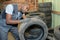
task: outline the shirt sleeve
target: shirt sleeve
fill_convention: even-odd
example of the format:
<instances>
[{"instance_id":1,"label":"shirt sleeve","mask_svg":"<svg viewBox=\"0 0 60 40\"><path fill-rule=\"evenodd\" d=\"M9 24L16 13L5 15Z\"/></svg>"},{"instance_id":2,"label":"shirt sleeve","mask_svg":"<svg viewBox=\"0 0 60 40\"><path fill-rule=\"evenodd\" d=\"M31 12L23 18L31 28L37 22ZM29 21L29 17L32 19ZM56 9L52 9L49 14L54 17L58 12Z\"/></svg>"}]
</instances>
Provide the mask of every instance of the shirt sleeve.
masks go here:
<instances>
[{"instance_id":1,"label":"shirt sleeve","mask_svg":"<svg viewBox=\"0 0 60 40\"><path fill-rule=\"evenodd\" d=\"M4 11L8 14L11 14L12 16L13 12L13 6L14 5L10 4L8 5L7 5L5 10L7 11Z\"/></svg>"}]
</instances>

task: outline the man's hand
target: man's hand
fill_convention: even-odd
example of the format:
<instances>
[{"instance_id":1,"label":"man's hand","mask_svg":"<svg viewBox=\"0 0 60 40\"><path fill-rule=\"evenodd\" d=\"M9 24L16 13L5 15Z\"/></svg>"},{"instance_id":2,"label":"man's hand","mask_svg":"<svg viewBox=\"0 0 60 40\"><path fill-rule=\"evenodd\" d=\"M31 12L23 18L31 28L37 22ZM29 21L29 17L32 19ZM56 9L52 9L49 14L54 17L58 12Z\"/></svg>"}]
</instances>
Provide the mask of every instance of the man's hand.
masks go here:
<instances>
[{"instance_id":1,"label":"man's hand","mask_svg":"<svg viewBox=\"0 0 60 40\"><path fill-rule=\"evenodd\" d=\"M23 16L23 19L27 18L25 14L23 14L22 18Z\"/></svg>"}]
</instances>

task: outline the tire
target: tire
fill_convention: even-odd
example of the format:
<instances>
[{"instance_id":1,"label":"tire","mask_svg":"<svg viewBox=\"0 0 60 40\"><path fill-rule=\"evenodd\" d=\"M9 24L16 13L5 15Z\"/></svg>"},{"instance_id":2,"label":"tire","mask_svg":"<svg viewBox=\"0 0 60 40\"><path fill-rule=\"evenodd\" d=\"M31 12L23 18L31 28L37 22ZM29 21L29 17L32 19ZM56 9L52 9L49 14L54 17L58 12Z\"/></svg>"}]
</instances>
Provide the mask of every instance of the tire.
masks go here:
<instances>
[{"instance_id":1,"label":"tire","mask_svg":"<svg viewBox=\"0 0 60 40\"><path fill-rule=\"evenodd\" d=\"M51 2L48 2L44 3L39 3L39 7L42 8L48 7L52 7L52 3Z\"/></svg>"},{"instance_id":2,"label":"tire","mask_svg":"<svg viewBox=\"0 0 60 40\"><path fill-rule=\"evenodd\" d=\"M34 18L32 17L36 18L41 19L45 21L45 17L46 19L45 14L46 13L37 12L36 13L32 13L28 14L28 16L26 17L30 18Z\"/></svg>"},{"instance_id":3,"label":"tire","mask_svg":"<svg viewBox=\"0 0 60 40\"><path fill-rule=\"evenodd\" d=\"M20 40L45 40L47 37L48 33L48 29L46 25L42 20L35 18L30 18L32 19L28 22L22 23L20 26L19 30L19 34ZM37 22L37 20L38 20L38 21Z\"/></svg>"},{"instance_id":4,"label":"tire","mask_svg":"<svg viewBox=\"0 0 60 40\"><path fill-rule=\"evenodd\" d=\"M51 8L45 7L47 8L39 8L40 13L41 12L45 12L43 13L47 12L47 13L51 12L52 8L50 7Z\"/></svg>"},{"instance_id":5,"label":"tire","mask_svg":"<svg viewBox=\"0 0 60 40\"><path fill-rule=\"evenodd\" d=\"M49 36L48 36L46 40L53 40L53 37Z\"/></svg>"},{"instance_id":6,"label":"tire","mask_svg":"<svg viewBox=\"0 0 60 40\"><path fill-rule=\"evenodd\" d=\"M60 25L55 28L54 29L54 34L57 39L58 40L60 40Z\"/></svg>"}]
</instances>

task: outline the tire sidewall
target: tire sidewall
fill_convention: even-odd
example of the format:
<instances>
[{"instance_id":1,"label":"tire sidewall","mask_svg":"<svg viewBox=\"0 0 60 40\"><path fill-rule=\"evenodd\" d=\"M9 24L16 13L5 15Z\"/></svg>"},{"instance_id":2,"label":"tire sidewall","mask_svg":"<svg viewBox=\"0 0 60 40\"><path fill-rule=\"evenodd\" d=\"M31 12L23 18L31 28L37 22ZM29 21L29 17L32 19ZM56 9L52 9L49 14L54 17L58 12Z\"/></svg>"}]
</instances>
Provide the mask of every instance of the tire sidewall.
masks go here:
<instances>
[{"instance_id":1,"label":"tire sidewall","mask_svg":"<svg viewBox=\"0 0 60 40\"><path fill-rule=\"evenodd\" d=\"M36 19L36 20L31 19L31 21L23 23L20 25L19 34L19 36L21 40L25 40L24 35L25 30L30 26L28 25L36 24L40 25L44 30L44 34L42 38L39 40L45 40L47 36L48 32L48 30L46 24L41 20ZM37 22L37 20L38 20L38 21Z\"/></svg>"}]
</instances>

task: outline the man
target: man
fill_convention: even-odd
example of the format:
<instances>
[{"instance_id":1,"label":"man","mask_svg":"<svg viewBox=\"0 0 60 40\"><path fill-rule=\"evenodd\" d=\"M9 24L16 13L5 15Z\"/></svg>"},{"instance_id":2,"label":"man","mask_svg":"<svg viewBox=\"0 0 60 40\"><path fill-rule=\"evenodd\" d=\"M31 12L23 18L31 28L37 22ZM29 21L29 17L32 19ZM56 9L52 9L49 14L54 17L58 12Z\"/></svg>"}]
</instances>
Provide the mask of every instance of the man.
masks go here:
<instances>
[{"instance_id":1,"label":"man","mask_svg":"<svg viewBox=\"0 0 60 40\"><path fill-rule=\"evenodd\" d=\"M28 21L29 20L24 18L26 18L25 13L28 9L28 5L27 4L23 4L20 6L17 4L8 4L2 13L2 19L0 21L0 40L8 40L8 36L7 38L8 34L8 32L11 32L15 38L15 40L20 40L18 33L17 26L17 24L23 22ZM20 20L22 18L25 20Z\"/></svg>"}]
</instances>

